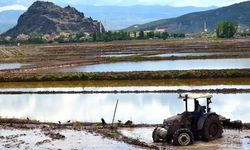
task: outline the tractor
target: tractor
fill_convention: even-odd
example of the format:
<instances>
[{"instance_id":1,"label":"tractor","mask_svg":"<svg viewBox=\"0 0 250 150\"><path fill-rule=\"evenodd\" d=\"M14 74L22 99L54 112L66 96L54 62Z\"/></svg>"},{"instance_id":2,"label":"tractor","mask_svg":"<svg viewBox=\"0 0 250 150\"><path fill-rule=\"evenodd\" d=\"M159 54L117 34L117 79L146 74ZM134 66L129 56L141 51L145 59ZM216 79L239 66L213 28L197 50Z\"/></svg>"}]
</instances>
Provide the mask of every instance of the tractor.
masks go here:
<instances>
[{"instance_id":1,"label":"tractor","mask_svg":"<svg viewBox=\"0 0 250 150\"><path fill-rule=\"evenodd\" d=\"M212 95L203 93L204 94L186 93L182 93L184 94L179 94L179 98L183 99L185 103L185 111L182 113L164 120L162 125L155 128L152 134L153 142L171 142L175 145L180 146L185 146L190 145L196 140L201 140L208 141L217 139L222 137L223 129L222 124L219 118L219 115L214 112L211 112L211 108L209 106L211 102ZM194 111L188 111L188 102L194 101ZM206 99L206 106L201 106L198 101Z\"/></svg>"}]
</instances>

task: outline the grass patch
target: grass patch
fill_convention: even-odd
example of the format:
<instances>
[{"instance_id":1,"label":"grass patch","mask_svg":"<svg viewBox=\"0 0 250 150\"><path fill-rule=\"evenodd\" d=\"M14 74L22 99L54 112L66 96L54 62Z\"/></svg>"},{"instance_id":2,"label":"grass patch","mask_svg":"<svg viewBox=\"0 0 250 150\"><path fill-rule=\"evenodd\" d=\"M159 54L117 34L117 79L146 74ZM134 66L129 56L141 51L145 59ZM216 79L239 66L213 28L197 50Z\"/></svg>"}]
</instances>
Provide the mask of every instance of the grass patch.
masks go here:
<instances>
[{"instance_id":1,"label":"grass patch","mask_svg":"<svg viewBox=\"0 0 250 150\"><path fill-rule=\"evenodd\" d=\"M65 73L43 74L7 74L9 75L4 74L0 75L0 82L19 82L52 81L77 81L100 80L140 80L163 79L194 79L217 78L231 78L250 77L250 69L231 69L229 70L199 70L177 71L150 71L128 72L111 72L89 73Z\"/></svg>"}]
</instances>

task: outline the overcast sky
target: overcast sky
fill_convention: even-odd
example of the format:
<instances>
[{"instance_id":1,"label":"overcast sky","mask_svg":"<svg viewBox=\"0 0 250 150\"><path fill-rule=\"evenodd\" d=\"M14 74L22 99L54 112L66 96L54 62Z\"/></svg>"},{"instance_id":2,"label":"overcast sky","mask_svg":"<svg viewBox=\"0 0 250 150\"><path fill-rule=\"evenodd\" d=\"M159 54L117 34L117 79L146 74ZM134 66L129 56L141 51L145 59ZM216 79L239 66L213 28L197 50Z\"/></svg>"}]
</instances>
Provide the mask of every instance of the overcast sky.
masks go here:
<instances>
[{"instance_id":1,"label":"overcast sky","mask_svg":"<svg viewBox=\"0 0 250 150\"><path fill-rule=\"evenodd\" d=\"M85 5L83 4L90 5L117 5L122 6L141 5L167 5L179 7L188 6L204 7L215 6L219 6L219 7L223 6L227 6L236 3L242 2L248 0L47 0L53 2L56 4L64 6L74 4L74 5L78 4ZM0 13L1 11L10 10L24 10L36 0L0 0Z\"/></svg>"}]
</instances>

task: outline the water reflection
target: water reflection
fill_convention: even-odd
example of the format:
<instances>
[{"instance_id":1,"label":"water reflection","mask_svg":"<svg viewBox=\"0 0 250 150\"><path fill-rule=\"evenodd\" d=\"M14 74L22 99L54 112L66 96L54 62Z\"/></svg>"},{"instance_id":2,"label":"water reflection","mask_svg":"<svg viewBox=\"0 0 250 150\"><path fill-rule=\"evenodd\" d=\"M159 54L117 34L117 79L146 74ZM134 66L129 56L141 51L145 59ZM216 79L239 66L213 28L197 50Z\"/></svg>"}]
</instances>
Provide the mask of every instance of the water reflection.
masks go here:
<instances>
[{"instance_id":1,"label":"water reflection","mask_svg":"<svg viewBox=\"0 0 250 150\"><path fill-rule=\"evenodd\" d=\"M135 56L137 54L108 54L103 56L108 57L124 57L131 56Z\"/></svg>"},{"instance_id":2,"label":"water reflection","mask_svg":"<svg viewBox=\"0 0 250 150\"><path fill-rule=\"evenodd\" d=\"M210 53L208 52L204 53L206 52L194 53L169 53L154 55L146 56L149 57L178 57L193 56L211 56L218 55L216 56L225 55L239 55L250 54L250 51L246 51L242 52L210 52Z\"/></svg>"},{"instance_id":3,"label":"water reflection","mask_svg":"<svg viewBox=\"0 0 250 150\"><path fill-rule=\"evenodd\" d=\"M199 70L208 69L236 69L249 68L250 66L250 59L248 58L242 59L244 58L240 59L207 59L201 60L203 59L187 60L179 60L171 61L173 60L152 61L128 62L120 62L116 63L104 64L91 65L74 67L55 70L55 72L113 72L134 71L150 71L171 70L191 70L195 69Z\"/></svg>"},{"instance_id":4,"label":"water reflection","mask_svg":"<svg viewBox=\"0 0 250 150\"><path fill-rule=\"evenodd\" d=\"M8 63L6 64L0 64L0 70L11 69L16 69L20 68L26 64L14 63Z\"/></svg>"},{"instance_id":5,"label":"water reflection","mask_svg":"<svg viewBox=\"0 0 250 150\"><path fill-rule=\"evenodd\" d=\"M116 118L124 122L130 119L137 123L161 123L163 119L184 111L184 104L181 99L177 99L178 94L70 94L48 95L35 95L0 95L0 116L5 117L24 118L28 117L42 121L56 122L59 120L63 122L69 120L73 120L91 122L99 122L103 116L107 122L111 122L115 104L117 99L120 99L119 103ZM248 99L250 94L215 94L211 105L212 109L220 114L233 119L240 119L246 122L250 122L250 115L248 112L250 108L250 102Z\"/></svg>"}]
</instances>

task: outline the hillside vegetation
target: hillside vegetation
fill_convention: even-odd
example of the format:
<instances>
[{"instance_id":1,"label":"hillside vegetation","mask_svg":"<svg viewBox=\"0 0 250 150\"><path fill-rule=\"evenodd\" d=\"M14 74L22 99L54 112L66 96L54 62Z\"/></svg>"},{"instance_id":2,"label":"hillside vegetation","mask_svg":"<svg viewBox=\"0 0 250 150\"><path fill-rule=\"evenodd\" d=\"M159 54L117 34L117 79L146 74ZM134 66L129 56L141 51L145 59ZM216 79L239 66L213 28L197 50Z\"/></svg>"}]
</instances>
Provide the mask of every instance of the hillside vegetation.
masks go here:
<instances>
[{"instance_id":1,"label":"hillside vegetation","mask_svg":"<svg viewBox=\"0 0 250 150\"><path fill-rule=\"evenodd\" d=\"M215 30L217 23L224 20L225 21L234 21L239 23L241 29L242 28L248 28L250 25L250 1L246 1L248 2L244 2L237 4L236 4L229 6L207 11L192 13L184 15L179 17L168 19L164 19L151 22L144 24L138 25L134 25L126 29L123 30L127 31L131 31L150 30L154 30L158 28L163 28L170 32L192 33L197 32L203 32L204 30L204 25L205 23L208 30L208 31L212 32Z\"/></svg>"}]
</instances>

